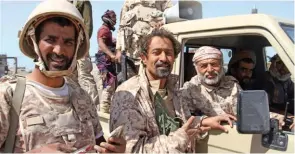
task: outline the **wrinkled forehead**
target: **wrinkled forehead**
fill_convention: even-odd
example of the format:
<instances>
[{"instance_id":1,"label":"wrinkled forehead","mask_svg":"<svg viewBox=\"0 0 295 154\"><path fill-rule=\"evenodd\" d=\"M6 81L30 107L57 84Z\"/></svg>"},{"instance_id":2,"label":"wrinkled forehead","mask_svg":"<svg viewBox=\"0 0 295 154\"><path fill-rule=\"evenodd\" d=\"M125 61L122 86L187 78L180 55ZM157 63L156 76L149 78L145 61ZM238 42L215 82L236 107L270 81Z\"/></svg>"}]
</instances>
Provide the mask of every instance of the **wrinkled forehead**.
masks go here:
<instances>
[{"instance_id":1,"label":"wrinkled forehead","mask_svg":"<svg viewBox=\"0 0 295 154\"><path fill-rule=\"evenodd\" d=\"M163 37L156 36L152 37L149 45L149 49L153 50L154 49L169 49L173 50L173 45L171 41L172 40L168 40L170 39Z\"/></svg>"},{"instance_id":2,"label":"wrinkled forehead","mask_svg":"<svg viewBox=\"0 0 295 154\"><path fill-rule=\"evenodd\" d=\"M220 64L221 63L221 59L214 58L210 58L208 59L204 59L197 62L196 63L197 65L212 64Z\"/></svg>"}]
</instances>

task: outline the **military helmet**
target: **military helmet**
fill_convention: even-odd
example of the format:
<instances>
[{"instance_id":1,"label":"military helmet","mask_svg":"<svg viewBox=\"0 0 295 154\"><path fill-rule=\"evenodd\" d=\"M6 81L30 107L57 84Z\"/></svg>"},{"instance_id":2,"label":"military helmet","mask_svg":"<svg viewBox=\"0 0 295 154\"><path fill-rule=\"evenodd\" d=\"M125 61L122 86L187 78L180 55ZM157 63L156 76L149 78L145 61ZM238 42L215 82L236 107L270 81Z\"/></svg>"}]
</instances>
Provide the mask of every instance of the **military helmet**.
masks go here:
<instances>
[{"instance_id":1,"label":"military helmet","mask_svg":"<svg viewBox=\"0 0 295 154\"><path fill-rule=\"evenodd\" d=\"M89 37L85 27L84 21L81 14L75 6L71 3L66 0L46 0L42 2L33 10L24 26L19 34L19 45L22 53L29 57L33 59L39 59L35 62L37 66L38 65L40 70L47 76L52 77L69 75L73 71L77 64L77 60L85 56L89 49ZM75 27L77 32L77 39L74 57L73 56L72 63L68 69L69 70L57 71L52 71L46 70L45 64L41 57L41 53L40 52L36 41L35 30L37 26L47 19L48 19L53 17L63 17L71 21Z\"/></svg>"},{"instance_id":2,"label":"military helmet","mask_svg":"<svg viewBox=\"0 0 295 154\"><path fill-rule=\"evenodd\" d=\"M77 59L79 59L85 55L89 48L89 42L88 35L86 32L85 25L82 17L80 13L75 7L75 6L70 3L66 0L46 0L38 5L32 12L29 17L26 23L20 33L19 38L19 45L22 52L27 56L31 58L35 59L38 55L35 54L34 48L28 41L28 32L30 27L32 26L35 28L43 21L49 18L50 17L59 16L64 17L72 21L75 26L77 31L79 32L80 30L84 33L83 36L83 42L81 42L80 48L78 51L77 55Z\"/></svg>"}]
</instances>

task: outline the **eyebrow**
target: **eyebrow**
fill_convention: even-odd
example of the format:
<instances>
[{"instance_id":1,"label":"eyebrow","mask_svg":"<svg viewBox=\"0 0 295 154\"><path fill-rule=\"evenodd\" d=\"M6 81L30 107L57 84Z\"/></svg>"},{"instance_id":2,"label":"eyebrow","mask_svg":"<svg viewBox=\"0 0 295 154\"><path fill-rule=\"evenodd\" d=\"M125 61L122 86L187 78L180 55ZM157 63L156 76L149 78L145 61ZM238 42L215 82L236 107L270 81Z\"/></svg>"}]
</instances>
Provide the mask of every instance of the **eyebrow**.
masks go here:
<instances>
[{"instance_id":1,"label":"eyebrow","mask_svg":"<svg viewBox=\"0 0 295 154\"><path fill-rule=\"evenodd\" d=\"M158 50L171 51L174 49L170 48L154 48L151 50Z\"/></svg>"},{"instance_id":2,"label":"eyebrow","mask_svg":"<svg viewBox=\"0 0 295 154\"><path fill-rule=\"evenodd\" d=\"M75 41L75 38L70 38L72 37L68 38L65 38L62 40L67 41ZM58 37L53 35L48 35L49 38L52 38L56 39Z\"/></svg>"},{"instance_id":3,"label":"eyebrow","mask_svg":"<svg viewBox=\"0 0 295 154\"><path fill-rule=\"evenodd\" d=\"M253 70L255 68L250 69L245 67L241 67L242 69Z\"/></svg>"},{"instance_id":4,"label":"eyebrow","mask_svg":"<svg viewBox=\"0 0 295 154\"><path fill-rule=\"evenodd\" d=\"M65 38L64 41L75 41L75 39L71 38Z\"/></svg>"}]
</instances>

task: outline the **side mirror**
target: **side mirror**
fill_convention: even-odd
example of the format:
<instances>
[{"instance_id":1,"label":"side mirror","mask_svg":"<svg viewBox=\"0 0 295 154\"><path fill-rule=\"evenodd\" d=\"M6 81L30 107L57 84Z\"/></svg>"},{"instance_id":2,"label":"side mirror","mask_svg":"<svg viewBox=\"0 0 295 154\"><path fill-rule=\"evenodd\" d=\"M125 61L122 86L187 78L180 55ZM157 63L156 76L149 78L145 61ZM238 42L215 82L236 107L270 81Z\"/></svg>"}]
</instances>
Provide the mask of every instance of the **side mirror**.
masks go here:
<instances>
[{"instance_id":1,"label":"side mirror","mask_svg":"<svg viewBox=\"0 0 295 154\"><path fill-rule=\"evenodd\" d=\"M244 134L264 134L269 132L270 130L270 119L269 108L268 97L267 93L263 90L251 90L247 91L242 91L240 92L238 97L237 112L237 128L239 133Z\"/></svg>"},{"instance_id":2,"label":"side mirror","mask_svg":"<svg viewBox=\"0 0 295 154\"><path fill-rule=\"evenodd\" d=\"M237 108L237 129L239 133L244 134L262 134L261 141L262 146L267 147L265 148L273 149L281 151L286 151L288 144L288 135L284 133L279 130L279 121L276 119L270 119L269 106L268 97L267 93L263 90L251 90L247 91L241 91L239 94Z\"/></svg>"}]
</instances>

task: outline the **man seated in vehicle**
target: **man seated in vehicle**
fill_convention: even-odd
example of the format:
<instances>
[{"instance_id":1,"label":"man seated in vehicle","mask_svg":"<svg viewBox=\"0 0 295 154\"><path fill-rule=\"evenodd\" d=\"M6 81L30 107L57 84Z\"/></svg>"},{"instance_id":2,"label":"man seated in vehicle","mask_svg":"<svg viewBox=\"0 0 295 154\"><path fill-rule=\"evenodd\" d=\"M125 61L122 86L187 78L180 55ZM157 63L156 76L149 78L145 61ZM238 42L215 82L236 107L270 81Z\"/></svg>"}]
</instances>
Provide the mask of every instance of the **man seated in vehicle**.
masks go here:
<instances>
[{"instance_id":1,"label":"man seated in vehicle","mask_svg":"<svg viewBox=\"0 0 295 154\"><path fill-rule=\"evenodd\" d=\"M207 46L203 46L196 50L192 60L196 69L197 75L193 77L190 81L186 82L180 91L181 101L187 103L190 109L192 114L196 115L200 114L204 114L208 116L214 116L223 114L227 113L228 114L236 115L236 111L237 95L241 89L237 81L234 77L230 76L225 76L223 65L223 57L222 52L218 49L213 47Z\"/></svg>"},{"instance_id":2,"label":"man seated in vehicle","mask_svg":"<svg viewBox=\"0 0 295 154\"><path fill-rule=\"evenodd\" d=\"M233 56L230 60L228 66L228 71L226 75L230 75L234 77L238 80L240 85L243 90L253 90L254 88L254 79L252 78L254 67L255 69L256 61L256 56L254 52L250 50L242 50L240 51L239 51L235 54Z\"/></svg>"},{"instance_id":3,"label":"man seated in vehicle","mask_svg":"<svg viewBox=\"0 0 295 154\"><path fill-rule=\"evenodd\" d=\"M265 72L265 76L264 76L263 80L261 80L262 85L262 89L263 89L268 93L270 106L270 110L277 113L283 114L286 106L286 103L289 102L288 111L288 113L294 115L294 84L291 79L291 74L278 55L276 55L271 58L271 64L269 70L270 71Z\"/></svg>"}]
</instances>

